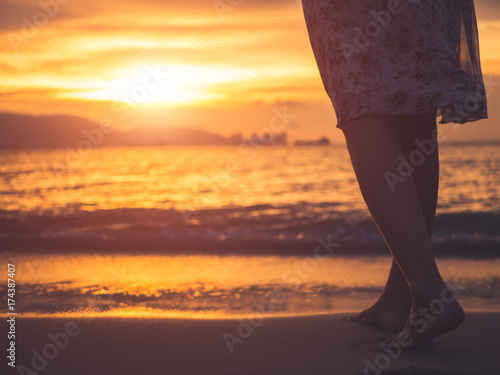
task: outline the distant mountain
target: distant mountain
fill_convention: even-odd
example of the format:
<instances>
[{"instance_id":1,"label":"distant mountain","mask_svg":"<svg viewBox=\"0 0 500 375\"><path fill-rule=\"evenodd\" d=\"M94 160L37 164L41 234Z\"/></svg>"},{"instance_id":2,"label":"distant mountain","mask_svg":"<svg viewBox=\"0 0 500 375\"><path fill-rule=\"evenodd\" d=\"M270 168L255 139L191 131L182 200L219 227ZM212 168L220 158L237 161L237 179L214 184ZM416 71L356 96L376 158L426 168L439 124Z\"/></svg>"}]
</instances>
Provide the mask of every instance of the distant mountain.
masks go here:
<instances>
[{"instance_id":1,"label":"distant mountain","mask_svg":"<svg viewBox=\"0 0 500 375\"><path fill-rule=\"evenodd\" d=\"M235 144L242 138L236 135L227 138L220 135L202 130L190 128L175 128L155 126L147 126L124 131L115 130L106 134L100 131L98 124L82 118L62 115L42 116L34 116L6 113L0 113L0 149L63 148L68 147L75 147L82 142L92 142L94 146L124 146L147 145L184 145L207 144Z\"/></svg>"}]
</instances>

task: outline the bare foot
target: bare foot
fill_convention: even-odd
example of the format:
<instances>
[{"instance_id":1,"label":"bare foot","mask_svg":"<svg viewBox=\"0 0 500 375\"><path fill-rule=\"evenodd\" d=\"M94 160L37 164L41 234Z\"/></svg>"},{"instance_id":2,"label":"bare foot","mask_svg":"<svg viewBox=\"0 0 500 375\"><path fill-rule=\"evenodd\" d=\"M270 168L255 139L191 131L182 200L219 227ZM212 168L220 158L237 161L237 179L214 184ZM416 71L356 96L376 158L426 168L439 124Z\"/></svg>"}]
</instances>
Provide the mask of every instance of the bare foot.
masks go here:
<instances>
[{"instance_id":1,"label":"bare foot","mask_svg":"<svg viewBox=\"0 0 500 375\"><path fill-rule=\"evenodd\" d=\"M399 335L389 338L385 343L386 345L397 341L400 343L403 350L410 350L424 347L430 345L435 337L441 335L445 334L455 329L461 325L465 319L465 315L463 309L451 294L448 296L442 295L441 298L436 298L425 304L415 305L403 331Z\"/></svg>"},{"instance_id":2,"label":"bare foot","mask_svg":"<svg viewBox=\"0 0 500 375\"><path fill-rule=\"evenodd\" d=\"M347 319L361 324L376 325L387 331L400 331L404 329L411 311L411 304L391 301L392 302L386 302L380 299L377 303L364 310L359 314L355 316L347 317Z\"/></svg>"}]
</instances>

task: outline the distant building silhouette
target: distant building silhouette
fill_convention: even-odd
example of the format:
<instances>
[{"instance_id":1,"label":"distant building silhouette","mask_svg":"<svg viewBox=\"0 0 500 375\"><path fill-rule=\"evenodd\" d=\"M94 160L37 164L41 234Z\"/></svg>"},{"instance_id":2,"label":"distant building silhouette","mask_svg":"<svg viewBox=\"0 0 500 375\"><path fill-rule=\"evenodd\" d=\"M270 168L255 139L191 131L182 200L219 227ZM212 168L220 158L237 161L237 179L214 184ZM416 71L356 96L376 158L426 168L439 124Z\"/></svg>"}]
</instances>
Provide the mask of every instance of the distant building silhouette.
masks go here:
<instances>
[{"instance_id":1,"label":"distant building silhouette","mask_svg":"<svg viewBox=\"0 0 500 375\"><path fill-rule=\"evenodd\" d=\"M311 145L315 146L330 145L330 141L327 137L323 137L318 140L297 140L293 143L297 146L311 146Z\"/></svg>"},{"instance_id":2,"label":"distant building silhouette","mask_svg":"<svg viewBox=\"0 0 500 375\"><path fill-rule=\"evenodd\" d=\"M265 133L260 137L254 132L251 136L245 141L252 144L273 145L287 145L287 136L286 132L278 133Z\"/></svg>"}]
</instances>

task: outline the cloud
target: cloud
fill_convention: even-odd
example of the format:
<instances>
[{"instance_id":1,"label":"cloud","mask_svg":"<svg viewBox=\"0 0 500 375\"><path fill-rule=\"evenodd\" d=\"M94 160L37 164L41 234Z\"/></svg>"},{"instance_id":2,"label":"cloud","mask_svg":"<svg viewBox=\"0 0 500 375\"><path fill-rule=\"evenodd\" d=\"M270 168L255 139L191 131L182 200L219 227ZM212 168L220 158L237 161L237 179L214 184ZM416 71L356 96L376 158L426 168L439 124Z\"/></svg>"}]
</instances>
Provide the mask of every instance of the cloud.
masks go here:
<instances>
[{"instance_id":1,"label":"cloud","mask_svg":"<svg viewBox=\"0 0 500 375\"><path fill-rule=\"evenodd\" d=\"M203 17L206 21L213 22L212 27L226 27L222 22L223 16L233 14L291 7L297 7L301 0L242 0L238 2L231 0L191 0L187 1L157 0L122 0L118 2L97 0L71 1L61 4L56 0L0 0L0 31L8 31L22 30L25 18L32 22L35 15L41 11L49 14L51 24L61 23L69 19L73 20L81 24L86 24L87 29L94 28L102 31L136 27L141 24L145 27L153 28L179 17L188 18ZM129 20L127 24L120 24L120 20ZM102 20L104 24L96 24L95 20Z\"/></svg>"},{"instance_id":2,"label":"cloud","mask_svg":"<svg viewBox=\"0 0 500 375\"><path fill-rule=\"evenodd\" d=\"M118 82L132 72L158 63L178 74L179 88L194 95L211 94L218 99L208 102L194 102L178 107L164 103L160 109L151 110L149 106L137 109L138 114L151 113L180 125L203 124L233 131L266 123L275 103L300 103L296 109L304 126L299 131L313 129L319 133L323 129L334 129L334 112L323 87L309 42L300 0L242 0L237 6L237 0L219 0L232 8L221 18L214 6L215 0L132 0L110 1L94 0L72 1L60 6L58 13L15 53L6 36L13 32L22 34L22 17L32 18L41 8L38 0L0 0L0 110L40 113L63 113L88 116L95 119L109 115L110 105L108 101L77 94L102 89L116 89ZM499 0L476 0L476 9L481 30L481 55L484 61L482 71L500 71L500 57L497 53L500 13ZM144 118L131 116L130 121L140 122ZM196 81L205 82L195 88ZM58 0L40 0L46 3Z\"/></svg>"},{"instance_id":3,"label":"cloud","mask_svg":"<svg viewBox=\"0 0 500 375\"><path fill-rule=\"evenodd\" d=\"M26 20L31 23L41 22L45 22L45 16L47 20L46 24L58 22L68 19L74 19L83 13L77 10L82 6L77 7L59 4L56 0L43 0L37 1L15 0L0 0L0 31L12 31L21 30L27 24ZM43 12L43 15L38 19Z\"/></svg>"},{"instance_id":4,"label":"cloud","mask_svg":"<svg viewBox=\"0 0 500 375\"><path fill-rule=\"evenodd\" d=\"M474 2L475 6L476 14L479 23L484 20L500 20L500 2L497 0L475 0Z\"/></svg>"}]
</instances>

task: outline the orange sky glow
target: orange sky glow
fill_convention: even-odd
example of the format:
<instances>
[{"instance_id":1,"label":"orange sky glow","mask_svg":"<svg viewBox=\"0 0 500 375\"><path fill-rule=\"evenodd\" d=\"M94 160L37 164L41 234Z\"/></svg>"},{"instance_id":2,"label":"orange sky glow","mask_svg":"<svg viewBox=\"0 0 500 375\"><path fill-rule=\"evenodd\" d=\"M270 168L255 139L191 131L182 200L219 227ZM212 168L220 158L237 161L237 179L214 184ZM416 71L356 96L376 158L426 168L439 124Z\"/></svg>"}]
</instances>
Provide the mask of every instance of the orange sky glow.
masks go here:
<instances>
[{"instance_id":1,"label":"orange sky glow","mask_svg":"<svg viewBox=\"0 0 500 375\"><path fill-rule=\"evenodd\" d=\"M185 126L209 130L226 135L241 132L246 135L269 126L275 109L295 115L286 130L292 138L316 138L324 135L341 142L341 132L335 129L335 114L321 82L309 42L300 0L189 0L184 2L165 0L127 0L118 2L65 0L0 0L0 111L30 114L66 114L84 117L96 121L105 118L113 119L119 129L145 125ZM495 0L476 0L482 63L489 100L489 118L459 129L452 135L457 139L500 139L500 48L500 4Z\"/></svg>"}]
</instances>

